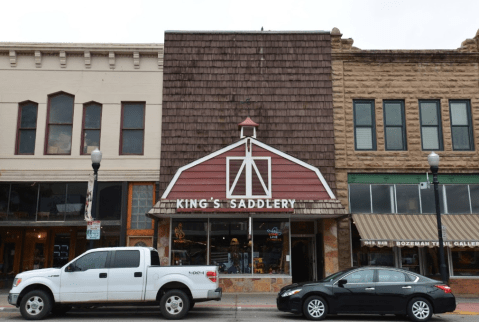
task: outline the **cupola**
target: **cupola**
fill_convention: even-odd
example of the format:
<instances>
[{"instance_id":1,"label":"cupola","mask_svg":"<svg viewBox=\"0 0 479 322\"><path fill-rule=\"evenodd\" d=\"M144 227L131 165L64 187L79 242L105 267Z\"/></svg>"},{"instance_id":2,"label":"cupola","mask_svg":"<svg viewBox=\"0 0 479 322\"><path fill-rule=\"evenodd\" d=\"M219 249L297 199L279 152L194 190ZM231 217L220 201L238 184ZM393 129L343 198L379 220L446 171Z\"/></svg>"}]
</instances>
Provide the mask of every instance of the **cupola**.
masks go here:
<instances>
[{"instance_id":1,"label":"cupola","mask_svg":"<svg viewBox=\"0 0 479 322\"><path fill-rule=\"evenodd\" d=\"M256 128L260 125L256 123L249 117L247 117L244 121L238 124L239 129L241 130L240 137L241 138L249 137L256 138Z\"/></svg>"}]
</instances>

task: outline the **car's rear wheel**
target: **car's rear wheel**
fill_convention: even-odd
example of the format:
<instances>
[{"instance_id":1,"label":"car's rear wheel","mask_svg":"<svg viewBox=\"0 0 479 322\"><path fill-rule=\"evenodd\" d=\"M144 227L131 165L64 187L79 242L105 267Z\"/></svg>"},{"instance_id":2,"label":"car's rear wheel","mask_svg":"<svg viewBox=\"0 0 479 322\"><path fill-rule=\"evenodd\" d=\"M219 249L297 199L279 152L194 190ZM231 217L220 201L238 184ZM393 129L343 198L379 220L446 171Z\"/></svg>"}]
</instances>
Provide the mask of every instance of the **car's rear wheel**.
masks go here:
<instances>
[{"instance_id":1,"label":"car's rear wheel","mask_svg":"<svg viewBox=\"0 0 479 322\"><path fill-rule=\"evenodd\" d=\"M433 312L432 306L429 301L424 298L418 297L412 299L408 304L407 310L409 318L413 321L418 322L422 322L430 320L432 316Z\"/></svg>"},{"instance_id":2,"label":"car's rear wheel","mask_svg":"<svg viewBox=\"0 0 479 322\"><path fill-rule=\"evenodd\" d=\"M163 316L167 319L174 320L178 319L182 319L188 312L190 307L190 301L188 296L183 291L179 290L170 290L165 293L162 297L160 303L160 309Z\"/></svg>"},{"instance_id":3,"label":"car's rear wheel","mask_svg":"<svg viewBox=\"0 0 479 322\"><path fill-rule=\"evenodd\" d=\"M20 306L20 310L21 314L25 319L30 320L39 320L43 319L51 312L52 306L52 300L50 296L45 292L41 290L34 290L29 292L22 298Z\"/></svg>"},{"instance_id":4,"label":"car's rear wheel","mask_svg":"<svg viewBox=\"0 0 479 322\"><path fill-rule=\"evenodd\" d=\"M315 295L309 297L304 301L303 308L303 312L304 316L308 319L317 321L322 320L325 318L328 311L328 307L326 301L322 297Z\"/></svg>"}]
</instances>

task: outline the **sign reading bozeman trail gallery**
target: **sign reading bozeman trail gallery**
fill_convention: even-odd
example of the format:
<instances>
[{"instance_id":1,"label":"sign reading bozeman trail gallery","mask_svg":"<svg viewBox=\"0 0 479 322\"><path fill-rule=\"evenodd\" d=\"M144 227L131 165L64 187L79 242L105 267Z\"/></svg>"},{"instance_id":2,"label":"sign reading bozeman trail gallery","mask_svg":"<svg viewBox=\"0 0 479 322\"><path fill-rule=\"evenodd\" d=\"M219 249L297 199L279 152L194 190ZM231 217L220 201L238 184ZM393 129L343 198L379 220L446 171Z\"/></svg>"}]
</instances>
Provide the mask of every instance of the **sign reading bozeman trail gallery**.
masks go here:
<instances>
[{"instance_id":1,"label":"sign reading bozeman trail gallery","mask_svg":"<svg viewBox=\"0 0 479 322\"><path fill-rule=\"evenodd\" d=\"M233 199L229 201L229 208L244 208L251 209L256 208L277 209L294 208L295 199L240 199ZM176 201L177 209L186 208L203 208L201 209L209 208L213 208L217 209L221 208L221 203L219 199L199 199L179 199Z\"/></svg>"}]
</instances>

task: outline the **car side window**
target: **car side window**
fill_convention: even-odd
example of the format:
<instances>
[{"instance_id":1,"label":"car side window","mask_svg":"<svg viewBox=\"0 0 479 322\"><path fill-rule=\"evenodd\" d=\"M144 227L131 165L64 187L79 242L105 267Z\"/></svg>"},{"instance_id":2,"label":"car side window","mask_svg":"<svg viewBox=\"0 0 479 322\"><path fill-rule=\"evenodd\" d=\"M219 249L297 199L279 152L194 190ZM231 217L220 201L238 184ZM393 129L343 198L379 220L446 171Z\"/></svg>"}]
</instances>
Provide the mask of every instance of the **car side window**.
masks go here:
<instances>
[{"instance_id":1,"label":"car side window","mask_svg":"<svg viewBox=\"0 0 479 322\"><path fill-rule=\"evenodd\" d=\"M114 258L110 266L110 268L132 268L139 267L140 265L140 254L139 250L120 250L114 252Z\"/></svg>"},{"instance_id":2,"label":"car side window","mask_svg":"<svg viewBox=\"0 0 479 322\"><path fill-rule=\"evenodd\" d=\"M106 267L106 261L108 252L93 252L95 253L90 253L85 255L77 260L74 264L75 268L80 271L85 271L91 269L101 269Z\"/></svg>"},{"instance_id":3,"label":"car side window","mask_svg":"<svg viewBox=\"0 0 479 322\"><path fill-rule=\"evenodd\" d=\"M380 270L382 269L378 270L378 282L383 283L399 283L409 281L409 279L406 280L406 276L404 273L396 271L388 270Z\"/></svg>"},{"instance_id":4,"label":"car side window","mask_svg":"<svg viewBox=\"0 0 479 322\"><path fill-rule=\"evenodd\" d=\"M374 270L370 269L368 270L362 270L354 272L347 276L345 279L347 279L348 283L349 284L353 283L357 284L368 283L372 283L374 278Z\"/></svg>"}]
</instances>

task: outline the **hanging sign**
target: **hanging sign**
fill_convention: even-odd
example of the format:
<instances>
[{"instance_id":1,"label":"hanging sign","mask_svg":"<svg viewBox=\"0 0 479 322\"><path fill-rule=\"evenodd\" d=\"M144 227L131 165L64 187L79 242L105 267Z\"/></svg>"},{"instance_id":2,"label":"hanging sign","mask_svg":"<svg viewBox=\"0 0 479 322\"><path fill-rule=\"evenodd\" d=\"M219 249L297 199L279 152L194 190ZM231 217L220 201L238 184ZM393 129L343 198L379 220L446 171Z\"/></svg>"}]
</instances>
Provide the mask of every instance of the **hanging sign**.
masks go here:
<instances>
[{"instance_id":1,"label":"hanging sign","mask_svg":"<svg viewBox=\"0 0 479 322\"><path fill-rule=\"evenodd\" d=\"M87 223L87 228L86 239L89 240L99 240L100 238L101 225L101 221L90 221L88 222Z\"/></svg>"},{"instance_id":2,"label":"hanging sign","mask_svg":"<svg viewBox=\"0 0 479 322\"><path fill-rule=\"evenodd\" d=\"M91 215L92 201L93 193L94 181L94 177L95 176L91 175L89 177L86 198L85 209L84 220L88 222L94 221Z\"/></svg>"}]
</instances>

